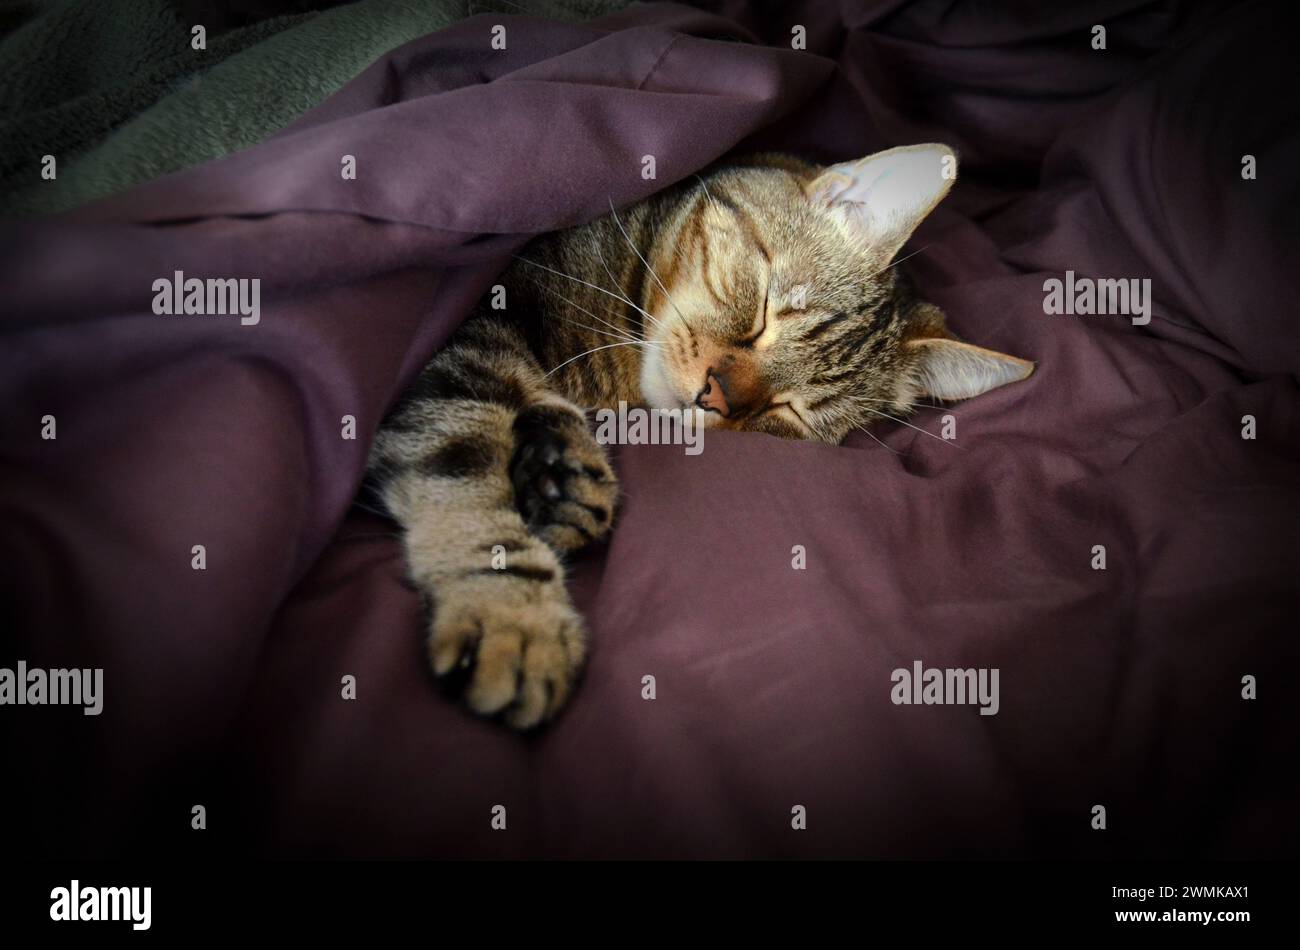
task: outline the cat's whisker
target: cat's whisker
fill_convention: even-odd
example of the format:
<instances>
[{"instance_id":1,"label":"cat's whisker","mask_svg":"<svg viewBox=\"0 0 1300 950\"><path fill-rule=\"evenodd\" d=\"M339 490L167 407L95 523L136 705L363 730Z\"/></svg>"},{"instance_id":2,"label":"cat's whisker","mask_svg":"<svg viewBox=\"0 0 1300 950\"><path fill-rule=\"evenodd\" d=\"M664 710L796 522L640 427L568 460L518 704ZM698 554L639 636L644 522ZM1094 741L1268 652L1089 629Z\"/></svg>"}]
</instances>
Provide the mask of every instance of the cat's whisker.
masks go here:
<instances>
[{"instance_id":1,"label":"cat's whisker","mask_svg":"<svg viewBox=\"0 0 1300 950\"><path fill-rule=\"evenodd\" d=\"M645 345L643 341L623 341L593 348L578 354L566 360L549 371L545 375L548 377L556 372L560 369L576 360L601 350L622 346L632 346Z\"/></svg>"},{"instance_id":2,"label":"cat's whisker","mask_svg":"<svg viewBox=\"0 0 1300 950\"><path fill-rule=\"evenodd\" d=\"M620 283L614 276L612 271L609 266L598 243L595 248L597 256L610 281L622 300L627 303L631 303L630 299Z\"/></svg>"},{"instance_id":3,"label":"cat's whisker","mask_svg":"<svg viewBox=\"0 0 1300 950\"><path fill-rule=\"evenodd\" d=\"M715 209L719 208L711 193L705 180L702 176L697 173L695 176L700 183L710 203Z\"/></svg>"},{"instance_id":4,"label":"cat's whisker","mask_svg":"<svg viewBox=\"0 0 1300 950\"><path fill-rule=\"evenodd\" d=\"M353 500L353 506L373 515L386 519L391 519L392 515L369 506L358 500Z\"/></svg>"},{"instance_id":5,"label":"cat's whisker","mask_svg":"<svg viewBox=\"0 0 1300 950\"><path fill-rule=\"evenodd\" d=\"M605 336L609 338L636 345L653 346L659 345L647 341L628 337L624 335L608 332L581 322L572 320L556 315L552 315L553 318L588 331Z\"/></svg>"},{"instance_id":6,"label":"cat's whisker","mask_svg":"<svg viewBox=\"0 0 1300 950\"><path fill-rule=\"evenodd\" d=\"M632 241L618 216L611 196L609 203L613 218L628 245L633 251L664 294L666 298L684 324L688 323L665 286Z\"/></svg>"},{"instance_id":7,"label":"cat's whisker","mask_svg":"<svg viewBox=\"0 0 1300 950\"><path fill-rule=\"evenodd\" d=\"M869 276L868 280L877 276L918 254L932 246L933 245L926 245L892 262Z\"/></svg>"},{"instance_id":8,"label":"cat's whisker","mask_svg":"<svg viewBox=\"0 0 1300 950\"><path fill-rule=\"evenodd\" d=\"M654 320L653 316L635 304L603 288L589 282L515 254L515 259L553 274L570 280L588 287L631 306L649 319Z\"/></svg>"},{"instance_id":9,"label":"cat's whisker","mask_svg":"<svg viewBox=\"0 0 1300 950\"><path fill-rule=\"evenodd\" d=\"M918 402L913 404L919 408L926 408L943 411L956 417L959 414L948 406L930 403L922 403Z\"/></svg>"},{"instance_id":10,"label":"cat's whisker","mask_svg":"<svg viewBox=\"0 0 1300 950\"><path fill-rule=\"evenodd\" d=\"M633 303L623 287L614 276L605 259L599 244L596 244L596 251L603 267L612 284L619 293L622 301L628 305L633 307L642 313L653 323L658 327L662 328L662 323L656 318Z\"/></svg>"},{"instance_id":11,"label":"cat's whisker","mask_svg":"<svg viewBox=\"0 0 1300 950\"><path fill-rule=\"evenodd\" d=\"M617 319L624 319L626 314L613 308L612 304L602 300L601 305L607 315L612 318ZM644 335L644 323L639 327L633 327L628 330L638 338L651 342L659 342L650 340Z\"/></svg>"},{"instance_id":12,"label":"cat's whisker","mask_svg":"<svg viewBox=\"0 0 1300 950\"><path fill-rule=\"evenodd\" d=\"M639 340L643 339L630 330L609 322L583 307L558 291L548 287L540 281L533 280L533 285L543 292L550 294L591 317L623 338L631 340ZM599 332L598 328L576 322L575 325L584 326L588 329Z\"/></svg>"},{"instance_id":13,"label":"cat's whisker","mask_svg":"<svg viewBox=\"0 0 1300 950\"><path fill-rule=\"evenodd\" d=\"M951 440L944 439L917 426L877 410L868 408L867 411L905 426L934 439L946 445L960 449L961 447Z\"/></svg>"},{"instance_id":14,"label":"cat's whisker","mask_svg":"<svg viewBox=\"0 0 1300 950\"><path fill-rule=\"evenodd\" d=\"M539 289L555 296L613 330L624 338L644 341L644 337L638 335L631 329L619 326L607 321L558 292L548 287L540 281L535 280L531 282ZM624 315L609 310L607 305L606 311L609 315L617 318ZM595 326L587 329L596 330Z\"/></svg>"},{"instance_id":15,"label":"cat's whisker","mask_svg":"<svg viewBox=\"0 0 1300 950\"><path fill-rule=\"evenodd\" d=\"M550 293L614 331L614 333L604 333L604 335L625 339L629 341L643 343L649 346L661 346L656 342L650 341L604 320L589 310L555 290L539 285L544 291ZM569 320L574 325L583 327L594 332L601 333L602 331L595 327Z\"/></svg>"},{"instance_id":16,"label":"cat's whisker","mask_svg":"<svg viewBox=\"0 0 1300 950\"><path fill-rule=\"evenodd\" d=\"M897 455L905 454L894 449L885 443L871 432L866 426L859 426L854 428L858 431L862 431L884 448L889 451Z\"/></svg>"}]
</instances>

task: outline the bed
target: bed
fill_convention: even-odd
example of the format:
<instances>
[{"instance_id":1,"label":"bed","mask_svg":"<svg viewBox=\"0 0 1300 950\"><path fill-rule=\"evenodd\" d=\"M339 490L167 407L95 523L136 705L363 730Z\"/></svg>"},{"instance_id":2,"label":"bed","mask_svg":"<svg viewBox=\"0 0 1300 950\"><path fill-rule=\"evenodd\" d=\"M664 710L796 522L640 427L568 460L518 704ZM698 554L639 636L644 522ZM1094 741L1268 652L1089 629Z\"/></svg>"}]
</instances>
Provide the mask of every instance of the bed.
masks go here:
<instances>
[{"instance_id":1,"label":"bed","mask_svg":"<svg viewBox=\"0 0 1300 950\"><path fill-rule=\"evenodd\" d=\"M39 854L252 854L279 857L1272 857L1295 852L1296 728L1300 418L1295 227L1298 105L1287 89L1285 36L1267 5L1113 2L1099 14L934 3L642 5L568 24L521 13L477 15L392 49L323 102L260 143L58 214L0 222L3 560L4 664L104 669L104 710L6 709L7 761L21 763L19 842ZM625 492L612 541L575 562L570 586L594 636L584 685L557 723L522 738L440 696L423 659L423 605L404 581L396 526L355 503L369 441L387 408L529 236L582 222L693 174L725 155L780 148L826 163L923 140L948 142L962 155L962 180L906 248L908 269L962 337L1038 362L1029 382L853 435L839 448L712 430L699 456L672 445L621 446L615 459ZM259 279L260 321L153 313L151 284L174 273ZM1074 275L1151 280L1151 319L1044 312L1044 282ZM1000 709L893 703L891 675L914 666L999 670ZM1093 49L1094 23L1106 24L1107 49Z\"/></svg>"}]
</instances>

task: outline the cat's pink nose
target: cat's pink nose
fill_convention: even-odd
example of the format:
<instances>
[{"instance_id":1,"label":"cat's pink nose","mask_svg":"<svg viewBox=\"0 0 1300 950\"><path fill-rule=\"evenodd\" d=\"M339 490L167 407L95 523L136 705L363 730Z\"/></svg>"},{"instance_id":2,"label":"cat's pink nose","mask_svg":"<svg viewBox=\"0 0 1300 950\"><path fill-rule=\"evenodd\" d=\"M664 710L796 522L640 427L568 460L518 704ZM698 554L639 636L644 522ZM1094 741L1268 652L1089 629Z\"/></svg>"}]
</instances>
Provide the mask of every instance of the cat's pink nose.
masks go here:
<instances>
[{"instance_id":1,"label":"cat's pink nose","mask_svg":"<svg viewBox=\"0 0 1300 950\"><path fill-rule=\"evenodd\" d=\"M719 377L710 372L706 376L706 384L698 393L695 401L696 405L706 410L716 411L724 417L728 417L730 410L723 384Z\"/></svg>"}]
</instances>

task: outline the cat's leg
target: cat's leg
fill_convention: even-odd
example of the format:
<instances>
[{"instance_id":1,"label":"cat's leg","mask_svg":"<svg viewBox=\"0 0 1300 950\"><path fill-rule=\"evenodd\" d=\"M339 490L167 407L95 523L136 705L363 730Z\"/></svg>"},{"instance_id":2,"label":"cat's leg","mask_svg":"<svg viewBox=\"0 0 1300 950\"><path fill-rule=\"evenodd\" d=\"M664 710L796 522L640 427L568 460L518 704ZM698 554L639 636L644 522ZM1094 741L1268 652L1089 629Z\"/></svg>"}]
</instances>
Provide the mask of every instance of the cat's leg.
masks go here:
<instances>
[{"instance_id":1,"label":"cat's leg","mask_svg":"<svg viewBox=\"0 0 1300 950\"><path fill-rule=\"evenodd\" d=\"M601 536L609 529L617 487L603 452L590 435L580 410L549 390L534 359L511 329L486 318L468 323L450 346L435 357L377 436L371 455L371 470L384 503L402 525L408 573L432 606L428 646L433 673L462 692L469 707L482 714L502 713L513 726L527 729L551 717L567 700L585 657L585 628L568 597L559 555Z\"/></svg>"}]
</instances>

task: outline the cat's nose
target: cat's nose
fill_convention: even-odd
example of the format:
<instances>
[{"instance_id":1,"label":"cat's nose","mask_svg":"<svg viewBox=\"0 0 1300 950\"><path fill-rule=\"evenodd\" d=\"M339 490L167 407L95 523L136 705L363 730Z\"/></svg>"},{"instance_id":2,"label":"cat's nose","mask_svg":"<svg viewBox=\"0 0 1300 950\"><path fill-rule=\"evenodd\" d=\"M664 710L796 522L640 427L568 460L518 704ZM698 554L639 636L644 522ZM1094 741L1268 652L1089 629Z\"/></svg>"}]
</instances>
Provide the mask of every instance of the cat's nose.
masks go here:
<instances>
[{"instance_id":1,"label":"cat's nose","mask_svg":"<svg viewBox=\"0 0 1300 950\"><path fill-rule=\"evenodd\" d=\"M715 411L724 417L731 414L724 382L711 368L706 374L706 382L704 386L697 394L695 401L696 405L703 409Z\"/></svg>"}]
</instances>

